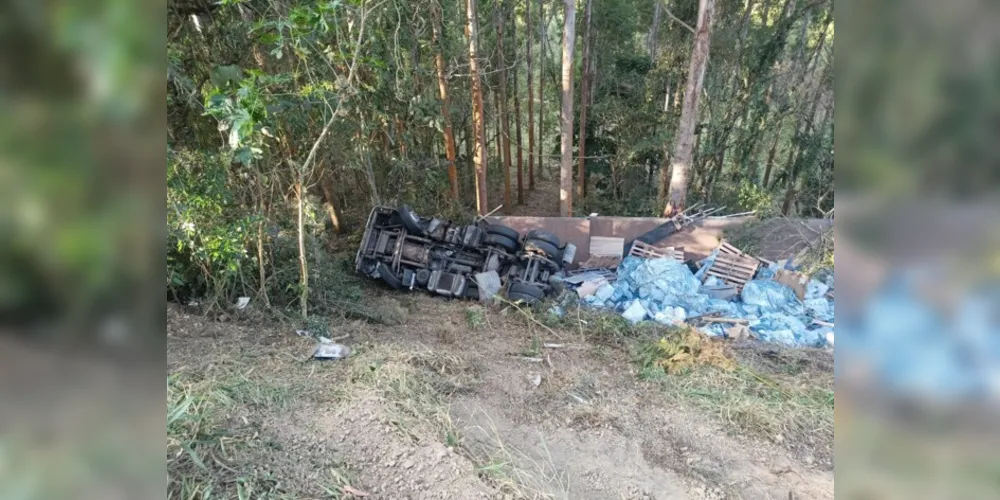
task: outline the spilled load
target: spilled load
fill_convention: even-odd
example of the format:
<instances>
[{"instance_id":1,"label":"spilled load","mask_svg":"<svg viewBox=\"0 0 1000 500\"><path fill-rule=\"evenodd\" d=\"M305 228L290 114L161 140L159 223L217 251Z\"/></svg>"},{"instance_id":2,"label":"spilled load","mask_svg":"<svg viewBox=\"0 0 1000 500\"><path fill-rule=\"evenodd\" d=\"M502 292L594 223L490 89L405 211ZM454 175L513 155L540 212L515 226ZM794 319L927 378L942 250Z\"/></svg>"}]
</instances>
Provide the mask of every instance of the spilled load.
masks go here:
<instances>
[{"instance_id":1,"label":"spilled load","mask_svg":"<svg viewBox=\"0 0 1000 500\"><path fill-rule=\"evenodd\" d=\"M775 265L764 267L748 280L739 284L707 274L719 253L714 253L702 262L697 272L693 272L688 264L669 258L626 257L616 269L616 279L612 282L606 282L583 298L583 303L589 306L615 310L630 322L653 321L667 325L688 324L713 337L736 337L738 333L764 341L790 345L821 347L833 345L833 326L834 304L830 294L832 286L832 273L825 280L809 279L802 299L788 285L775 279L776 272L783 269ZM735 291L733 295L719 296L714 291L732 285Z\"/></svg>"},{"instance_id":2,"label":"spilled load","mask_svg":"<svg viewBox=\"0 0 1000 500\"><path fill-rule=\"evenodd\" d=\"M508 299L534 303L553 292L551 278L573 261L576 249L572 244L565 244L550 232L535 230L524 235L505 225L488 223L480 217L471 225L461 225L445 219L420 217L405 205L398 208L375 207L369 216L355 263L356 271L372 278L380 279L394 289L420 289L447 297L487 299L505 288Z\"/></svg>"}]
</instances>

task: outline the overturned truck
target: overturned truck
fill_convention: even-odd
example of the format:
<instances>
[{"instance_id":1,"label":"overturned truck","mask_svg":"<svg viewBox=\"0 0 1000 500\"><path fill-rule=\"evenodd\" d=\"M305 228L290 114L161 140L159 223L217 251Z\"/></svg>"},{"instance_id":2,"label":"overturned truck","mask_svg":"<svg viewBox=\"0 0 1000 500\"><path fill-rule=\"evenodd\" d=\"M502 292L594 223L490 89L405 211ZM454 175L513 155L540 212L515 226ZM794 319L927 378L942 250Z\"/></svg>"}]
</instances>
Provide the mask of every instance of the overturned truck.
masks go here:
<instances>
[{"instance_id":1,"label":"overturned truck","mask_svg":"<svg viewBox=\"0 0 1000 500\"><path fill-rule=\"evenodd\" d=\"M539 230L530 231L523 236L512 228L478 219L472 225L462 225L435 217L420 217L405 205L398 208L375 207L369 216L355 263L356 271L372 278L380 279L394 289L422 289L445 297L476 298L484 299L505 288L508 299L534 303L553 292L554 276L573 260L576 249L574 245L561 242L554 234Z\"/></svg>"}]
</instances>

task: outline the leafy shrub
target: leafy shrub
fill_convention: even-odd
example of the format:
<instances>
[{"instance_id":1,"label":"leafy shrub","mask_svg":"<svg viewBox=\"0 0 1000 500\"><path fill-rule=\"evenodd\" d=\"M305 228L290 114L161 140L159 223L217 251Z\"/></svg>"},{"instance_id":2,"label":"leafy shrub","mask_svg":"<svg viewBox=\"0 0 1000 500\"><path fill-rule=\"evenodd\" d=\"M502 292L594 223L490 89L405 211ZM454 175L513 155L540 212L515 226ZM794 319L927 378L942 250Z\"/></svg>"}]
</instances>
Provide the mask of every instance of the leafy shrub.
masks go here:
<instances>
[{"instance_id":1,"label":"leafy shrub","mask_svg":"<svg viewBox=\"0 0 1000 500\"><path fill-rule=\"evenodd\" d=\"M755 211L758 216L763 217L767 217L774 214L774 203L771 194L759 185L743 180L740 184L737 199L737 203L740 211Z\"/></svg>"},{"instance_id":2,"label":"leafy shrub","mask_svg":"<svg viewBox=\"0 0 1000 500\"><path fill-rule=\"evenodd\" d=\"M247 253L249 235L257 217L241 211L228 186L228 158L223 155L168 151L167 194L167 287L175 298L210 297L217 301L237 281L244 266L253 260Z\"/></svg>"}]
</instances>

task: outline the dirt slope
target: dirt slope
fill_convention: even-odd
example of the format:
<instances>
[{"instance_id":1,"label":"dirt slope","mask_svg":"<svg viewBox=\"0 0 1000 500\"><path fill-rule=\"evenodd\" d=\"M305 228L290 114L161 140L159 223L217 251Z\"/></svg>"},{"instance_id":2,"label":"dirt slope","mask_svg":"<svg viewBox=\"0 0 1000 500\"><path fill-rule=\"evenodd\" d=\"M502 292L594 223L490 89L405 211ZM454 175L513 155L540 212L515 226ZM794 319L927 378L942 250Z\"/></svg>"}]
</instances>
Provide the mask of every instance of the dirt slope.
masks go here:
<instances>
[{"instance_id":1,"label":"dirt slope","mask_svg":"<svg viewBox=\"0 0 1000 500\"><path fill-rule=\"evenodd\" d=\"M331 336L344 336L355 352L350 359L336 362L306 361L314 342L294 334L291 327L242 326L215 322L172 308L168 314L169 370L178 380L249 381L278 395L260 404L233 404L219 421L228 433L245 444L236 451L228 451L217 474L231 479L266 478L267 488L298 498L352 498L351 491L369 493L369 499L473 499L477 498L662 499L741 498L750 499L833 499L833 474L828 442L811 448L736 433L716 415L682 402L657 382L640 380L627 349L585 339L582 331L552 330L526 320L516 311L483 310L480 306L417 295L376 299L398 302L409 313L403 324L390 326L345 321L331 325ZM560 342L561 348L542 348L544 342Z\"/></svg>"}]
</instances>

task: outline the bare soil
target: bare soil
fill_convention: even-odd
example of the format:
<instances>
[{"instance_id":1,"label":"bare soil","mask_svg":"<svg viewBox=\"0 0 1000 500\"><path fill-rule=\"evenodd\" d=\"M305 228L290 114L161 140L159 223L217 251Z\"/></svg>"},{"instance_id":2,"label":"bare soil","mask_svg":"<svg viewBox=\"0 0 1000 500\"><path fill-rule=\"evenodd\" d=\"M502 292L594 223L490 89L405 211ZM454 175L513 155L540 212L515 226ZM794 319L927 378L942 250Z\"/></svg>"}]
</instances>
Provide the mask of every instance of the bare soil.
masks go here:
<instances>
[{"instance_id":1,"label":"bare soil","mask_svg":"<svg viewBox=\"0 0 1000 500\"><path fill-rule=\"evenodd\" d=\"M658 381L641 379L627 347L613 342L596 342L584 330L548 329L511 308L485 308L474 303L442 300L424 295L392 295L407 314L402 324L390 326L343 320L330 325L330 335L353 347L353 355L346 360L321 362L308 359L316 341L296 335L293 326L219 323L172 306L168 310L168 366L174 376L246 380L282 391L283 405L240 407L231 412L229 432L247 437L248 447L225 462L227 468L245 476L266 477L282 491L300 498L329 498L331 477L348 489L338 489L335 498L404 499L504 499L527 498L598 499L833 499L832 443L775 439L734 430L716 413L688 404ZM822 362L799 363L796 370L830 375L833 355ZM762 356L762 362L775 362L775 356Z\"/></svg>"}]
</instances>

